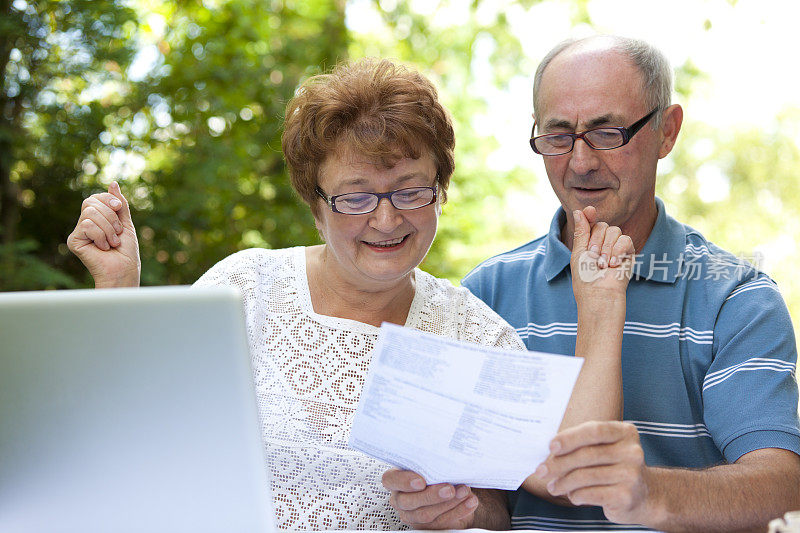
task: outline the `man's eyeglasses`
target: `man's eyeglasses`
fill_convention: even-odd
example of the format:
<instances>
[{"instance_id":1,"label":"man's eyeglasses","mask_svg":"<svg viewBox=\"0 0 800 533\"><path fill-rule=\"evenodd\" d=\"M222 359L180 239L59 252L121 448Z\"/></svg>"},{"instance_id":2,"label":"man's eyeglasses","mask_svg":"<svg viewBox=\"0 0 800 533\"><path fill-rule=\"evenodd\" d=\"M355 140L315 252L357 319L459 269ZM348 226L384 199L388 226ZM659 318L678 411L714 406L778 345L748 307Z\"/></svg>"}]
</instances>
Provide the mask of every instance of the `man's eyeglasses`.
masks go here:
<instances>
[{"instance_id":1,"label":"man's eyeglasses","mask_svg":"<svg viewBox=\"0 0 800 533\"><path fill-rule=\"evenodd\" d=\"M637 132L655 115L659 108L657 107L629 127L604 127L592 129L579 133L558 133L533 136L533 129L530 144L534 152L541 155L550 156L563 155L573 150L576 139L582 139L587 145L596 150L609 150L621 147L628 143Z\"/></svg>"},{"instance_id":2,"label":"man's eyeglasses","mask_svg":"<svg viewBox=\"0 0 800 533\"><path fill-rule=\"evenodd\" d=\"M388 198L391 204L398 210L413 210L433 204L437 198L437 183L432 187L413 187L400 189L383 193L357 192L328 196L317 186L316 192L327 204L333 212L350 215L356 215L370 213L376 209L381 199Z\"/></svg>"}]
</instances>

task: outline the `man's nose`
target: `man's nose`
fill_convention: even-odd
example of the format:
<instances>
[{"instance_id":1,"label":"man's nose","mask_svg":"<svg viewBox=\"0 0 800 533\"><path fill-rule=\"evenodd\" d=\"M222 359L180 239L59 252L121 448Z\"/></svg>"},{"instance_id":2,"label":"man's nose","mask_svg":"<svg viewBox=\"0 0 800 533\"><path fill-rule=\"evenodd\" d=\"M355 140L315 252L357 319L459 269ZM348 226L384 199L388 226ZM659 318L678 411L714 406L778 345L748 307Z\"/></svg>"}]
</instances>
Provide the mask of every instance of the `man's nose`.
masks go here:
<instances>
[{"instance_id":1,"label":"man's nose","mask_svg":"<svg viewBox=\"0 0 800 533\"><path fill-rule=\"evenodd\" d=\"M381 198L375 210L371 213L370 222L370 226L381 232L388 233L392 231L402 223L403 217L399 210L394 207L388 198Z\"/></svg>"},{"instance_id":2,"label":"man's nose","mask_svg":"<svg viewBox=\"0 0 800 533\"><path fill-rule=\"evenodd\" d=\"M598 169L600 162L598 151L592 148L582 139L575 139L572 152L570 152L570 156L569 167L575 174L582 175L594 170Z\"/></svg>"}]
</instances>

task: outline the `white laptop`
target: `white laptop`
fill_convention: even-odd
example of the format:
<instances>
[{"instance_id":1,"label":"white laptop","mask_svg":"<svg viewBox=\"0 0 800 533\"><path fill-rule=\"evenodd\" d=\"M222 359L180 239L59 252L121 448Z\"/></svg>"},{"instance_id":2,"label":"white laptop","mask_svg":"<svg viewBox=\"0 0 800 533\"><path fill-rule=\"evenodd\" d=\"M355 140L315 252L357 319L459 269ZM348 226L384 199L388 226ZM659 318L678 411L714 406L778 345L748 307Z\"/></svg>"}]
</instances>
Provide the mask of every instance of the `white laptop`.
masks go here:
<instances>
[{"instance_id":1,"label":"white laptop","mask_svg":"<svg viewBox=\"0 0 800 533\"><path fill-rule=\"evenodd\" d=\"M240 296L233 288L191 289L185 287L60 291L0 294L0 531L4 533L63 532L273 532L274 522Z\"/></svg>"}]
</instances>

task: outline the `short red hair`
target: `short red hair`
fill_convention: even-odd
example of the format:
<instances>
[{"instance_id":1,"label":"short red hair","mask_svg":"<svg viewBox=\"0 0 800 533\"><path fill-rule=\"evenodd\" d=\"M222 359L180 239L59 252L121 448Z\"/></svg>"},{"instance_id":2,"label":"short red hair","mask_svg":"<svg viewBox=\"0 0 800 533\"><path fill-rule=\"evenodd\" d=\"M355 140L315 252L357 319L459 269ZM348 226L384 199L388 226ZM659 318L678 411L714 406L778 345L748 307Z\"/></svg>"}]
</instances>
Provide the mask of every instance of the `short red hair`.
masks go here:
<instances>
[{"instance_id":1,"label":"short red hair","mask_svg":"<svg viewBox=\"0 0 800 533\"><path fill-rule=\"evenodd\" d=\"M437 91L431 82L417 71L391 61L368 58L336 66L331 73L312 77L305 81L287 105L282 140L282 149L289 168L292 186L316 215L319 198L315 192L321 166L327 158L342 150L365 155L390 168L401 157L419 158L425 151L430 153L436 166L440 193L443 201L454 169L454 131L449 114L439 102Z\"/></svg>"}]
</instances>

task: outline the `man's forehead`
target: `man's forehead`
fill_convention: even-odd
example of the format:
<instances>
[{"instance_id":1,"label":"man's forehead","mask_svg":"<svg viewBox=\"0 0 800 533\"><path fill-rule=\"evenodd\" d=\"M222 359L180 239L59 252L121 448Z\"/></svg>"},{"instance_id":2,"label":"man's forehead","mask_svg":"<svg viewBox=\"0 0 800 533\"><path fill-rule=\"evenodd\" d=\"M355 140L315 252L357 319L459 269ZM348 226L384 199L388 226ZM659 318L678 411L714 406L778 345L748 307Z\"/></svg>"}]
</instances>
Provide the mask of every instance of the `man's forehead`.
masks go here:
<instances>
[{"instance_id":1,"label":"man's forehead","mask_svg":"<svg viewBox=\"0 0 800 533\"><path fill-rule=\"evenodd\" d=\"M632 89L641 87L641 72L625 54L619 51L611 49L591 49L587 50L581 48L573 50L567 50L555 57L545 69L542 78L542 88L546 89L548 85L559 85L558 89L562 90L579 86L597 87L607 90L612 87L619 87L623 90L628 92Z\"/></svg>"},{"instance_id":2,"label":"man's forehead","mask_svg":"<svg viewBox=\"0 0 800 533\"><path fill-rule=\"evenodd\" d=\"M605 126L619 126L624 125L629 120L625 113L614 112L602 112L594 114L588 114L574 113L561 115L555 114L545 114L544 119L540 124L542 128L547 130L560 129L588 129Z\"/></svg>"},{"instance_id":3,"label":"man's forehead","mask_svg":"<svg viewBox=\"0 0 800 533\"><path fill-rule=\"evenodd\" d=\"M544 127L599 125L627 120L641 108L646 107L640 72L624 54L612 49L594 47L587 49L582 47L575 50L569 49L555 57L544 71L538 97L539 115L536 121Z\"/></svg>"}]
</instances>

